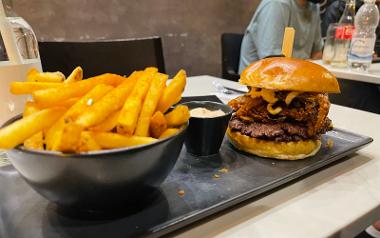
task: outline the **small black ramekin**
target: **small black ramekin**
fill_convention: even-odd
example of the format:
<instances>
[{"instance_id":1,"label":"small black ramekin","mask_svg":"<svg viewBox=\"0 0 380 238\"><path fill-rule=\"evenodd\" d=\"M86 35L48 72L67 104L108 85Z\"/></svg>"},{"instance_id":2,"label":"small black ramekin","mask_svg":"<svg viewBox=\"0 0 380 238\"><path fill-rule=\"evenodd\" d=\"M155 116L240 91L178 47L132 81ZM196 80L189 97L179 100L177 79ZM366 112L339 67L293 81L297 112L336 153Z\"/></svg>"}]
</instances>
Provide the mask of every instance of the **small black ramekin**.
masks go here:
<instances>
[{"instance_id":1,"label":"small black ramekin","mask_svg":"<svg viewBox=\"0 0 380 238\"><path fill-rule=\"evenodd\" d=\"M188 152L196 156L206 156L213 155L218 153L226 131L228 124L233 112L233 110L227 105L220 103L208 101L193 101L182 104L188 106L190 110L201 107L213 111L221 109L225 114L221 116L208 118L190 117L188 129L186 133L185 142L186 147Z\"/></svg>"}]
</instances>

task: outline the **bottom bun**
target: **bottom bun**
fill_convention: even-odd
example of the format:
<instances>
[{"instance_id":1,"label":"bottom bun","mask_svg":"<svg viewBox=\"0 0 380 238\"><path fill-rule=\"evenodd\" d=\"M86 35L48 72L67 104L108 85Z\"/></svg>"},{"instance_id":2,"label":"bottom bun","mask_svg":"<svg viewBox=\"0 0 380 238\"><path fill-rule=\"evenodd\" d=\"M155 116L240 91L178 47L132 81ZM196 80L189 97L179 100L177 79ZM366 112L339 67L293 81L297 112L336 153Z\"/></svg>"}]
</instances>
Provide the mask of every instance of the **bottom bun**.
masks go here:
<instances>
[{"instance_id":1,"label":"bottom bun","mask_svg":"<svg viewBox=\"0 0 380 238\"><path fill-rule=\"evenodd\" d=\"M321 140L308 140L289 142L279 142L262 140L254 138L244 135L239 132L232 132L228 127L227 134L231 143L238 149L258 156L283 160L297 160L312 156L316 154L319 150L321 146Z\"/></svg>"}]
</instances>

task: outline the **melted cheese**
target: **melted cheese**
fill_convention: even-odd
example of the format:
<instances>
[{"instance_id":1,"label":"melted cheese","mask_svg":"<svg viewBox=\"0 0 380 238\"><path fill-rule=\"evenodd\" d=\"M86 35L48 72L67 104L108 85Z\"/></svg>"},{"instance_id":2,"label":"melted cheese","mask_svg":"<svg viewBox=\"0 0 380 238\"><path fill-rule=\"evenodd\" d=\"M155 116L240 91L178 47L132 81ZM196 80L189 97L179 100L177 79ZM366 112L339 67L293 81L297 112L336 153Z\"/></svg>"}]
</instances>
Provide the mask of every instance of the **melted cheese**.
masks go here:
<instances>
[{"instance_id":1,"label":"melted cheese","mask_svg":"<svg viewBox=\"0 0 380 238\"><path fill-rule=\"evenodd\" d=\"M275 107L277 108L273 109L273 104L268 104L267 107L268 112L273 115L275 115L281 112L282 110L282 108L280 107Z\"/></svg>"},{"instance_id":2,"label":"melted cheese","mask_svg":"<svg viewBox=\"0 0 380 238\"><path fill-rule=\"evenodd\" d=\"M287 105L291 105L290 104L294 98L295 98L302 92L293 91L289 93L288 92L287 98L286 96L285 102Z\"/></svg>"},{"instance_id":3,"label":"melted cheese","mask_svg":"<svg viewBox=\"0 0 380 238\"><path fill-rule=\"evenodd\" d=\"M273 106L278 100L278 98L276 98L275 93L277 91L267 89L263 89L259 90L258 88L252 88L252 89L249 93L249 95L253 98L262 97L267 103L268 101L267 110L270 114L275 115L281 112L282 108L277 106L274 110ZM292 100L298 96L302 92L293 91L291 93L290 91L286 97L285 102L289 106L292 101Z\"/></svg>"},{"instance_id":4,"label":"melted cheese","mask_svg":"<svg viewBox=\"0 0 380 238\"><path fill-rule=\"evenodd\" d=\"M273 103L272 104L278 101L278 100L275 96L275 92L274 90L262 89L261 91L251 90L250 93L249 93L252 98L260 97L260 96L266 101L269 103Z\"/></svg>"}]
</instances>

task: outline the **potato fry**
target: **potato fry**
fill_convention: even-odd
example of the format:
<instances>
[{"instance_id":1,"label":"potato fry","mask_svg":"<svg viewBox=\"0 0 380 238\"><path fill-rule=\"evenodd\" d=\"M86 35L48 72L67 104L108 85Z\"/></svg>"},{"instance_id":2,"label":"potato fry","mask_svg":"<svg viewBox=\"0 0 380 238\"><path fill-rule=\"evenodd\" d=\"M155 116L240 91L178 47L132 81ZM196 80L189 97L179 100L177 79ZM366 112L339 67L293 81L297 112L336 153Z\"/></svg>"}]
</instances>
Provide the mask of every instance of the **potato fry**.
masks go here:
<instances>
[{"instance_id":1,"label":"potato fry","mask_svg":"<svg viewBox=\"0 0 380 238\"><path fill-rule=\"evenodd\" d=\"M75 103L81 99L81 97L76 97L74 98L70 98L65 100L61 102L56 103L54 106L62 106L68 108L69 108L75 104ZM42 107L43 107L43 105L39 105Z\"/></svg>"},{"instance_id":2,"label":"potato fry","mask_svg":"<svg viewBox=\"0 0 380 238\"><path fill-rule=\"evenodd\" d=\"M117 126L117 122L120 112L121 111L116 111L109 115L106 120L103 121L103 122L96 126L91 128L88 129L95 132L109 132L113 130Z\"/></svg>"},{"instance_id":3,"label":"potato fry","mask_svg":"<svg viewBox=\"0 0 380 238\"><path fill-rule=\"evenodd\" d=\"M165 130L159 137L159 139L163 139L171 136L178 133L180 129L176 128L169 128Z\"/></svg>"},{"instance_id":4,"label":"potato fry","mask_svg":"<svg viewBox=\"0 0 380 238\"><path fill-rule=\"evenodd\" d=\"M29 138L38 132L50 127L57 119L63 115L66 109L62 107L55 107L53 108L45 109L41 111L32 114L24 118L19 120L8 126L0 129L0 148L5 149L10 149L22 143Z\"/></svg>"},{"instance_id":5,"label":"potato fry","mask_svg":"<svg viewBox=\"0 0 380 238\"><path fill-rule=\"evenodd\" d=\"M58 143L57 141L59 138L59 134L63 129L65 120L73 121L79 115L87 108L91 106L90 102L95 103L107 93L113 89L113 87L108 85L103 84L99 84L94 88L90 91L78 101L57 121L56 121L52 127L50 127L46 134L46 149L51 150L54 144Z\"/></svg>"},{"instance_id":6,"label":"potato fry","mask_svg":"<svg viewBox=\"0 0 380 238\"><path fill-rule=\"evenodd\" d=\"M12 82L10 85L10 91L11 93L16 95L25 94L31 94L36 91L41 90L47 90L55 88L60 88L64 84L60 83L46 82Z\"/></svg>"},{"instance_id":7,"label":"potato fry","mask_svg":"<svg viewBox=\"0 0 380 238\"><path fill-rule=\"evenodd\" d=\"M158 68L154 67L148 67L144 69L144 72L148 72L153 74L158 72Z\"/></svg>"},{"instance_id":8,"label":"potato fry","mask_svg":"<svg viewBox=\"0 0 380 238\"><path fill-rule=\"evenodd\" d=\"M131 76L120 85L103 97L100 101L96 103L90 108L86 110L76 119L76 123L86 128L92 127L97 125L103 122L110 114L119 110L123 105L125 101L129 95L132 91L136 83L139 76L140 76L140 72L133 72Z\"/></svg>"},{"instance_id":9,"label":"potato fry","mask_svg":"<svg viewBox=\"0 0 380 238\"><path fill-rule=\"evenodd\" d=\"M163 113L164 113L173 105L177 103L181 100L181 95L186 85L186 73L184 70L180 70L177 74L172 80L164 91L164 92L160 100L158 105L157 110L162 112Z\"/></svg>"},{"instance_id":10,"label":"potato fry","mask_svg":"<svg viewBox=\"0 0 380 238\"><path fill-rule=\"evenodd\" d=\"M44 148L44 143L43 132L41 131L36 134L35 134L31 137L24 141L24 147L28 149L41 150L45 149Z\"/></svg>"},{"instance_id":11,"label":"potato fry","mask_svg":"<svg viewBox=\"0 0 380 238\"><path fill-rule=\"evenodd\" d=\"M188 121L190 117L190 113L188 107L184 105L179 105L170 112L165 115L165 118L169 127L178 127L184 124Z\"/></svg>"},{"instance_id":12,"label":"potato fry","mask_svg":"<svg viewBox=\"0 0 380 238\"><path fill-rule=\"evenodd\" d=\"M76 102L67 112L64 116L65 120L69 120L74 121L86 110L94 106L94 104L101 100L106 95L114 89L112 86L103 84L99 84L91 90Z\"/></svg>"},{"instance_id":13,"label":"potato fry","mask_svg":"<svg viewBox=\"0 0 380 238\"><path fill-rule=\"evenodd\" d=\"M93 133L87 131L83 131L81 134L79 145L78 152L85 152L101 150L101 148L96 142L93 137Z\"/></svg>"},{"instance_id":14,"label":"potato fry","mask_svg":"<svg viewBox=\"0 0 380 238\"><path fill-rule=\"evenodd\" d=\"M40 131L24 141L24 147L30 149L39 150L43 150L44 148L44 135L42 131ZM42 110L44 108L40 108L36 103L29 101L27 101L24 109L23 116L24 118L32 114Z\"/></svg>"},{"instance_id":15,"label":"potato fry","mask_svg":"<svg viewBox=\"0 0 380 238\"><path fill-rule=\"evenodd\" d=\"M60 133L57 133L58 137L55 141L55 143L52 148L53 151L60 151L66 153L72 153L76 152L79 148L80 141L81 137L81 134L83 130L83 127L72 122L65 122L63 129Z\"/></svg>"},{"instance_id":16,"label":"potato fry","mask_svg":"<svg viewBox=\"0 0 380 238\"><path fill-rule=\"evenodd\" d=\"M76 97L80 97L84 95L98 84L105 84L113 86L116 86L122 83L125 79L124 77L114 74L101 74L103 75L96 76L92 78L73 83L67 84L63 84L63 86L59 88L50 88L50 89L34 91L32 94L35 102L48 106L57 104L59 102L71 98Z\"/></svg>"},{"instance_id":17,"label":"potato fry","mask_svg":"<svg viewBox=\"0 0 380 238\"><path fill-rule=\"evenodd\" d=\"M68 83L72 83L80 81L83 79L83 69L79 66L75 68L69 76L64 82L65 84Z\"/></svg>"},{"instance_id":18,"label":"potato fry","mask_svg":"<svg viewBox=\"0 0 380 238\"><path fill-rule=\"evenodd\" d=\"M24 112L23 113L23 117L25 117L37 112L41 110L42 108L37 105L36 103L29 101L28 100L25 104Z\"/></svg>"},{"instance_id":19,"label":"potato fry","mask_svg":"<svg viewBox=\"0 0 380 238\"><path fill-rule=\"evenodd\" d=\"M106 132L104 133L93 133L93 137L96 142L100 147L108 149L109 149L134 146L152 143L158 140L150 137L130 136L125 136L115 133L110 133Z\"/></svg>"},{"instance_id":20,"label":"potato fry","mask_svg":"<svg viewBox=\"0 0 380 238\"><path fill-rule=\"evenodd\" d=\"M165 117L162 112L158 111L153 115L153 116L150 121L150 126L149 130L150 134L153 138L159 138L159 137L167 128L167 123Z\"/></svg>"},{"instance_id":21,"label":"potato fry","mask_svg":"<svg viewBox=\"0 0 380 238\"><path fill-rule=\"evenodd\" d=\"M37 103L31 101L27 101L25 105L24 111L23 115L24 117L33 113L41 110L47 108L46 105L41 105ZM64 107L68 109L77 102L80 98L71 98L64 101L58 103L53 107Z\"/></svg>"},{"instance_id":22,"label":"potato fry","mask_svg":"<svg viewBox=\"0 0 380 238\"><path fill-rule=\"evenodd\" d=\"M41 72L35 68L32 68L28 71L27 76L27 81L29 81L30 83L32 76L33 76Z\"/></svg>"},{"instance_id":23,"label":"potato fry","mask_svg":"<svg viewBox=\"0 0 380 238\"><path fill-rule=\"evenodd\" d=\"M117 130L119 133L131 136L134 133L139 115L142 108L143 101L146 95L148 90L151 83L153 74L151 70L145 70L143 74L136 83L131 93L128 97L121 111L118 119L118 123Z\"/></svg>"},{"instance_id":24,"label":"potato fry","mask_svg":"<svg viewBox=\"0 0 380 238\"><path fill-rule=\"evenodd\" d=\"M166 82L168 78L168 75L163 74L159 73L156 73L153 79L148 92L144 101L140 115L137 124L135 132L135 135L140 136L148 136L149 134L149 130L150 120L152 116L156 109L159 100L163 92L166 85Z\"/></svg>"},{"instance_id":25,"label":"potato fry","mask_svg":"<svg viewBox=\"0 0 380 238\"><path fill-rule=\"evenodd\" d=\"M58 71L56 72L39 72L39 71L35 69L32 69L28 72L27 77L27 81L30 82L51 82L62 83L65 79L65 75L62 73Z\"/></svg>"}]
</instances>

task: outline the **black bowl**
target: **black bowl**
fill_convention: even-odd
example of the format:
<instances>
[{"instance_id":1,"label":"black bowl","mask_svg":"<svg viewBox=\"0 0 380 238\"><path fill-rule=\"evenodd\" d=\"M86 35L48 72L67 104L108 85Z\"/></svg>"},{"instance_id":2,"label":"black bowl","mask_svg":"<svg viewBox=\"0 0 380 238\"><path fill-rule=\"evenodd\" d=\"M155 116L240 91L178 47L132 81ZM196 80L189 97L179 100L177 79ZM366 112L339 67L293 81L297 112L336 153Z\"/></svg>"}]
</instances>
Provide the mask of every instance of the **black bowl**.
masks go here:
<instances>
[{"instance_id":1,"label":"black bowl","mask_svg":"<svg viewBox=\"0 0 380 238\"><path fill-rule=\"evenodd\" d=\"M175 165L184 141L186 128L173 136L150 144L128 148L107 150L78 154L65 154L57 152L28 150L20 146L7 152L10 160L15 168L32 188L49 200L62 206L84 210L103 210L124 208L133 202L147 196L161 184ZM15 117L4 125L10 124L19 118Z\"/></svg>"},{"instance_id":2,"label":"black bowl","mask_svg":"<svg viewBox=\"0 0 380 238\"><path fill-rule=\"evenodd\" d=\"M194 117L190 117L188 129L186 134L185 143L187 151L191 154L198 156L206 156L213 155L218 153L226 131L228 124L233 112L232 108L225 104L215 102L207 101L193 101L182 104L188 106L190 110L196 108L202 107L212 111L221 109L225 114L217 117L206 118Z\"/></svg>"}]
</instances>

